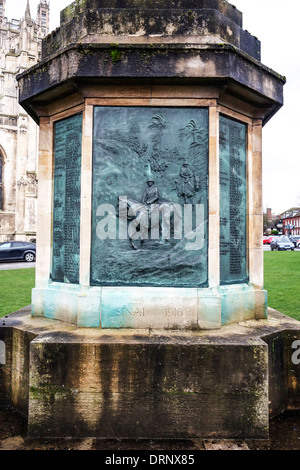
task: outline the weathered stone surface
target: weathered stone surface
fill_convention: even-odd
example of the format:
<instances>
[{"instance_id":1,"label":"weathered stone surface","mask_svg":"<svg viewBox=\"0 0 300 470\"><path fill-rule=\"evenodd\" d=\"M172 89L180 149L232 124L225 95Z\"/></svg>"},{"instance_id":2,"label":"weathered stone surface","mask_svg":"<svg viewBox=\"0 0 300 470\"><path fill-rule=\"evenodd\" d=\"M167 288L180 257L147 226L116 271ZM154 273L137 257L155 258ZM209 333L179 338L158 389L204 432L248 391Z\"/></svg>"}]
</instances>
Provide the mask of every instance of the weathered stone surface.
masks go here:
<instances>
[{"instance_id":1,"label":"weathered stone surface","mask_svg":"<svg viewBox=\"0 0 300 470\"><path fill-rule=\"evenodd\" d=\"M257 99L257 106L261 111L265 122L283 105L283 86L285 79L256 61L250 61L248 57L229 45L198 45L188 47L184 45L136 45L132 46L122 45L92 44L87 46L79 45L72 45L55 56L42 62L28 73L19 74L20 100L22 106L38 120L38 108L62 96L80 90L80 83L84 80L86 84L96 79L99 84L109 81L111 85L117 81L120 85L124 79L128 83L138 79L149 80L158 82L167 79L173 84L179 83L184 84L190 83L205 84L209 79L211 84L217 84L226 87L226 93L231 92L242 100L251 101L252 105ZM239 88L236 84L243 87Z\"/></svg>"},{"instance_id":2,"label":"weathered stone surface","mask_svg":"<svg viewBox=\"0 0 300 470\"><path fill-rule=\"evenodd\" d=\"M67 22L62 22L61 27L50 34L43 42L42 57L50 56L65 48L72 43L108 43L115 42L130 43L134 42L149 43L227 43L234 45L254 58L260 61L260 42L247 31L243 30L239 23L224 14L221 8L217 5L209 5L204 2L205 6L198 5L192 9L188 9L188 5L162 5L158 8L140 8L134 9L129 6L125 8L104 6L101 1L101 7L96 8L93 5L89 8L79 12Z\"/></svg>"},{"instance_id":3,"label":"weathered stone surface","mask_svg":"<svg viewBox=\"0 0 300 470\"><path fill-rule=\"evenodd\" d=\"M226 345L209 345L193 338L149 338L142 335L133 342L129 336L117 342L108 337L92 344L80 344L71 337L68 344L38 340L32 342L32 360L31 369L29 431L30 435L69 435L71 428L73 436L96 435L100 437L189 437L203 435L217 435L242 436L246 431L246 427L250 428L249 437L265 435L267 418L265 403L266 384L265 380L266 348L263 344L241 348L235 344L225 353ZM62 412L71 418L62 420ZM253 365L255 355L259 360Z\"/></svg>"},{"instance_id":4,"label":"weathered stone surface","mask_svg":"<svg viewBox=\"0 0 300 470\"><path fill-rule=\"evenodd\" d=\"M0 365L0 405L12 405L23 414L27 415L28 411L29 377L29 370L30 344L36 335L23 329L7 327L3 325L0 329L0 338L5 344L5 349L6 355L5 360L5 364Z\"/></svg>"},{"instance_id":5,"label":"weathered stone surface","mask_svg":"<svg viewBox=\"0 0 300 470\"><path fill-rule=\"evenodd\" d=\"M104 82L134 84L138 80L139 84L167 80L170 86L180 83L204 85L209 79L212 86L218 84L223 94L240 99L259 109L259 115L265 122L283 105L282 90L285 79L260 63L260 42L247 31L242 29L242 14L232 5L222 0L214 0L161 2L148 0L116 1L84 0L74 2L61 12L61 26L54 31L43 42L42 60L38 66L19 76L20 94L20 102L37 122L43 113L43 106L79 91L81 81L85 79L85 85L92 81L99 84Z\"/></svg>"},{"instance_id":6,"label":"weathered stone surface","mask_svg":"<svg viewBox=\"0 0 300 470\"><path fill-rule=\"evenodd\" d=\"M31 318L27 309L9 316L6 320L6 325L0 328L0 338L5 338L10 358L6 366L6 379L1 381L1 389L6 382L6 403L9 396L19 397L13 402L16 408L26 412L25 399L29 396L29 434L37 436L90 436L110 438L125 437L155 437L176 438L181 437L264 438L268 435L269 403L271 415L296 406L299 399L299 390L295 382L299 375L299 366L291 362L292 342L300 337L300 323L271 310L268 320L249 321L208 332L166 332L162 335L158 330L118 331L113 334L107 330L77 328L68 324L43 318ZM18 377L10 379L16 368ZM5 401L2 392L1 404ZM20 387L24 389L22 398Z\"/></svg>"},{"instance_id":7,"label":"weathered stone surface","mask_svg":"<svg viewBox=\"0 0 300 470\"><path fill-rule=\"evenodd\" d=\"M68 321L80 327L86 327L116 329L126 328L141 329L149 329L156 328L169 330L177 328L182 330L201 329L214 329L235 322L252 319L263 319L267 317L266 291L255 289L245 284L239 284L228 286L222 286L217 290L201 287L197 289L193 288L168 287L92 286L86 290L79 285L64 283L50 282L43 289L34 288L32 292L32 314L62 321Z\"/></svg>"},{"instance_id":8,"label":"weathered stone surface","mask_svg":"<svg viewBox=\"0 0 300 470\"><path fill-rule=\"evenodd\" d=\"M10 405L10 392L11 370L11 365L12 361L11 357L12 353L12 332L10 328L4 328L3 325L0 329L0 341L2 341L4 345L4 348L1 344L2 350L0 368L0 405Z\"/></svg>"},{"instance_id":9,"label":"weathered stone surface","mask_svg":"<svg viewBox=\"0 0 300 470\"><path fill-rule=\"evenodd\" d=\"M274 416L280 413L286 409L294 410L298 410L300 406L300 369L299 365L300 361L299 357L300 343L299 331L295 332L292 328L287 330L282 334L272 334L265 339L268 345L270 353L269 353L270 397L270 415Z\"/></svg>"},{"instance_id":10,"label":"weathered stone surface","mask_svg":"<svg viewBox=\"0 0 300 470\"><path fill-rule=\"evenodd\" d=\"M76 0L68 6L62 11L60 16L61 24L68 22L75 16L87 10L112 9L135 9L143 10L152 9L172 9L176 8L189 9L213 9L218 11L242 27L242 14L234 5L222 0L162 0L80 0Z\"/></svg>"},{"instance_id":11,"label":"weathered stone surface","mask_svg":"<svg viewBox=\"0 0 300 470\"><path fill-rule=\"evenodd\" d=\"M249 448L246 442L233 440L223 439L221 440L215 439L211 440L206 440L204 441L204 445L206 450L214 450L212 451L221 450L221 451L228 450L249 450Z\"/></svg>"},{"instance_id":12,"label":"weathered stone surface","mask_svg":"<svg viewBox=\"0 0 300 470\"><path fill-rule=\"evenodd\" d=\"M28 412L29 377L30 365L30 345L35 336L33 333L25 331L21 329L12 329L12 344L11 367L13 372L11 376L11 386L10 397L12 406L19 410L26 415Z\"/></svg>"}]
</instances>

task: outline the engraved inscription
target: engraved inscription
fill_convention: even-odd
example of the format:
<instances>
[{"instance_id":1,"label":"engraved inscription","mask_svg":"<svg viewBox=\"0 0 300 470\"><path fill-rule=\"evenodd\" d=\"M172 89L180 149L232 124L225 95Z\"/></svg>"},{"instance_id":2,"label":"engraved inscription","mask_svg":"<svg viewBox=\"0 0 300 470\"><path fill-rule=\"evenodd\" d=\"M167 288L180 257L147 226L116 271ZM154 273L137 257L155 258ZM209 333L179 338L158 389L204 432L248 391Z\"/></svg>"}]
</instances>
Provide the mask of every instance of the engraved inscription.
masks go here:
<instances>
[{"instance_id":1,"label":"engraved inscription","mask_svg":"<svg viewBox=\"0 0 300 470\"><path fill-rule=\"evenodd\" d=\"M139 307L132 309L127 308L129 307L124 306L123 307L117 308L115 309L115 313L118 315L136 317L144 317L145 315L145 308L139 308Z\"/></svg>"},{"instance_id":2,"label":"engraved inscription","mask_svg":"<svg viewBox=\"0 0 300 470\"><path fill-rule=\"evenodd\" d=\"M224 284L234 282L243 282L247 279L246 258L246 126L243 124L228 118L222 117L220 119L220 253L221 283Z\"/></svg>"},{"instance_id":3,"label":"engraved inscription","mask_svg":"<svg viewBox=\"0 0 300 470\"><path fill-rule=\"evenodd\" d=\"M81 161L82 115L77 115L57 122L55 125L55 138L54 147L55 151L54 184L53 223L53 248L52 279L55 281L71 283L79 283L79 243L80 221L80 187Z\"/></svg>"},{"instance_id":4,"label":"engraved inscription","mask_svg":"<svg viewBox=\"0 0 300 470\"><path fill-rule=\"evenodd\" d=\"M182 317L184 316L184 312L183 309L180 308L166 307L165 311L165 315L168 317Z\"/></svg>"}]
</instances>

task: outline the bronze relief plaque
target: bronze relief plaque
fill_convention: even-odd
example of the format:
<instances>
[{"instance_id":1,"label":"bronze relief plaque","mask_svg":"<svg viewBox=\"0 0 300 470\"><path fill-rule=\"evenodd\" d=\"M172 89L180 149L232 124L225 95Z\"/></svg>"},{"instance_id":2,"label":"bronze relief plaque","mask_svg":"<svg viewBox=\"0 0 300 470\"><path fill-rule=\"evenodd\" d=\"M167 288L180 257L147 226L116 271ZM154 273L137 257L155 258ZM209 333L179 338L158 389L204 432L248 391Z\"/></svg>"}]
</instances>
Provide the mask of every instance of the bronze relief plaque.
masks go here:
<instances>
[{"instance_id":1,"label":"bronze relief plaque","mask_svg":"<svg viewBox=\"0 0 300 470\"><path fill-rule=\"evenodd\" d=\"M208 108L103 107L97 106L94 110L92 199L91 280L91 286L114 286L118 285L137 286L199 287L207 285L208 173Z\"/></svg>"}]
</instances>

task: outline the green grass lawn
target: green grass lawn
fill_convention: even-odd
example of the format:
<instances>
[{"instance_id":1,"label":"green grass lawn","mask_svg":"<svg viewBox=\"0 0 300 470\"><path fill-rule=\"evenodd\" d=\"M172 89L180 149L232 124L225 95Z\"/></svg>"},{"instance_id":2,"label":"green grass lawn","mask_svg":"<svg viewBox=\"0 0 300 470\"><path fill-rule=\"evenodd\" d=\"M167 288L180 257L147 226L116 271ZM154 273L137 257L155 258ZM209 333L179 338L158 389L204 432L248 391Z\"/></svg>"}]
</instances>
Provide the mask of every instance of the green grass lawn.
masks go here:
<instances>
[{"instance_id":1,"label":"green grass lawn","mask_svg":"<svg viewBox=\"0 0 300 470\"><path fill-rule=\"evenodd\" d=\"M6 270L0 271L0 317L4 316L21 308L31 304L31 290L34 286L35 280L35 268L24 268L26 269Z\"/></svg>"},{"instance_id":2,"label":"green grass lawn","mask_svg":"<svg viewBox=\"0 0 300 470\"><path fill-rule=\"evenodd\" d=\"M294 318L300 321L300 252L282 251L275 251L271 252L267 251L264 254L264 287L268 292L268 306L277 310L284 314Z\"/></svg>"}]
</instances>

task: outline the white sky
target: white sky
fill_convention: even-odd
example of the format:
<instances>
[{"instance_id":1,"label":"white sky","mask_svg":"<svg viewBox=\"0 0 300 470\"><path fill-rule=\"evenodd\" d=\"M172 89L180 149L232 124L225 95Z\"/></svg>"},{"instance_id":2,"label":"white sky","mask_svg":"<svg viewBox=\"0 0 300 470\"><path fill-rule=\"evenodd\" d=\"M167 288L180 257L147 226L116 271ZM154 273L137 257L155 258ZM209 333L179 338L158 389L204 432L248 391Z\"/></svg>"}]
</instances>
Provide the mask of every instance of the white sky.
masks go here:
<instances>
[{"instance_id":1,"label":"white sky","mask_svg":"<svg viewBox=\"0 0 300 470\"><path fill-rule=\"evenodd\" d=\"M274 213L280 213L296 205L300 206L300 146L297 138L299 121L300 99L300 54L298 45L300 8L300 0L236 0L231 1L243 14L245 28L262 42L262 63L287 77L287 83L284 88L284 106L265 126L263 132L263 194L264 208L271 207ZM72 2L72 0L50 0L50 29L52 30L59 26L60 11ZM26 0L6 0L6 17L19 19L25 15ZM39 0L30 0L31 16L35 18Z\"/></svg>"}]
</instances>

